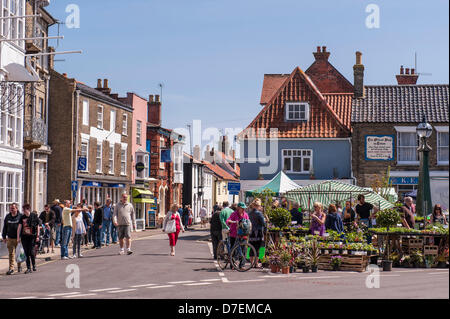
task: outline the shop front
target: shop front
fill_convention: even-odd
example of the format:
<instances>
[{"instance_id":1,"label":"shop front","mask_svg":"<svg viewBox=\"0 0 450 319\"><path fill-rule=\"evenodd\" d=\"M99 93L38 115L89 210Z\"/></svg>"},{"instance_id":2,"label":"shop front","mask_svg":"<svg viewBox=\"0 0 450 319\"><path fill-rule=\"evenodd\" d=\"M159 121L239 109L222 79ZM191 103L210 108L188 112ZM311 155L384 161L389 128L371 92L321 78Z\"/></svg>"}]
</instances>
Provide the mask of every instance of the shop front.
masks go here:
<instances>
[{"instance_id":1,"label":"shop front","mask_svg":"<svg viewBox=\"0 0 450 319\"><path fill-rule=\"evenodd\" d=\"M84 198L88 204L92 205L96 202L98 202L102 205L104 205L107 198L111 199L113 204L120 202L121 194L127 191L127 186L124 184L119 184L107 183L92 181L81 181L78 183L81 183L77 198L77 202L81 202Z\"/></svg>"},{"instance_id":2,"label":"shop front","mask_svg":"<svg viewBox=\"0 0 450 319\"><path fill-rule=\"evenodd\" d=\"M150 213L152 210L156 202L152 192L146 189L134 187L132 190L132 199L131 201L135 209L137 229L139 230L143 230L147 227L151 227L153 223L152 222L149 217Z\"/></svg>"}]
</instances>

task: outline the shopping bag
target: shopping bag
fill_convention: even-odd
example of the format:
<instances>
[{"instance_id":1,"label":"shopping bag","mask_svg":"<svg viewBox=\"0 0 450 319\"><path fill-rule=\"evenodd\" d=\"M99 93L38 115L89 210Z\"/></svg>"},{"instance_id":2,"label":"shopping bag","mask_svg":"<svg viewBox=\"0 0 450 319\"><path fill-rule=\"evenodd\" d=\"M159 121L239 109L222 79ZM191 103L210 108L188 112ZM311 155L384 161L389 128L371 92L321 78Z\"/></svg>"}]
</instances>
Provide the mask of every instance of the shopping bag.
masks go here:
<instances>
[{"instance_id":1,"label":"shopping bag","mask_svg":"<svg viewBox=\"0 0 450 319\"><path fill-rule=\"evenodd\" d=\"M26 259L24 251L22 244L19 243L16 248L16 261L18 264L24 262Z\"/></svg>"},{"instance_id":2,"label":"shopping bag","mask_svg":"<svg viewBox=\"0 0 450 319\"><path fill-rule=\"evenodd\" d=\"M176 221L173 219L169 220L166 224L165 231L165 233L169 234L171 233L175 233L176 231Z\"/></svg>"}]
</instances>

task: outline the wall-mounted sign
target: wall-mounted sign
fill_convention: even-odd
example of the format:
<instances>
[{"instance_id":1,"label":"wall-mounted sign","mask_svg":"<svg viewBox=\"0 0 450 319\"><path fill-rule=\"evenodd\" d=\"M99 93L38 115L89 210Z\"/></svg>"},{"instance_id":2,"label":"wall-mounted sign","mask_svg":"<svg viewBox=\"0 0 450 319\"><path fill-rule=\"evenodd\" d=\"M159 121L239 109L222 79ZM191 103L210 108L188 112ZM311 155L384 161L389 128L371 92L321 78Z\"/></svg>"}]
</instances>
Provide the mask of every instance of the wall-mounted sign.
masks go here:
<instances>
[{"instance_id":1,"label":"wall-mounted sign","mask_svg":"<svg viewBox=\"0 0 450 319\"><path fill-rule=\"evenodd\" d=\"M142 172L145 168L145 164L141 162L137 163L135 167L137 172Z\"/></svg>"},{"instance_id":2,"label":"wall-mounted sign","mask_svg":"<svg viewBox=\"0 0 450 319\"><path fill-rule=\"evenodd\" d=\"M370 161L390 161L394 160L394 135L365 135L365 160Z\"/></svg>"},{"instance_id":3,"label":"wall-mounted sign","mask_svg":"<svg viewBox=\"0 0 450 319\"><path fill-rule=\"evenodd\" d=\"M392 183L392 185L417 185L418 183L418 177L391 177L390 179L390 183Z\"/></svg>"}]
</instances>

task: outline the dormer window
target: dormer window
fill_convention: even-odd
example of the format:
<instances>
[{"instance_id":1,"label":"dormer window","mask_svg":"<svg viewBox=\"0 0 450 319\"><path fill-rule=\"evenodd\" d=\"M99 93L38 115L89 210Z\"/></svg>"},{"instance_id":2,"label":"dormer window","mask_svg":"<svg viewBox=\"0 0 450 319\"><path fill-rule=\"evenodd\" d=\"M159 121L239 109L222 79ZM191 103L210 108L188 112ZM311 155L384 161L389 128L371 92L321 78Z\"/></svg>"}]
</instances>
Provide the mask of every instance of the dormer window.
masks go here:
<instances>
[{"instance_id":1,"label":"dormer window","mask_svg":"<svg viewBox=\"0 0 450 319\"><path fill-rule=\"evenodd\" d=\"M310 109L309 103L305 102L290 102L286 103L286 120L289 121L307 121L309 118L309 107Z\"/></svg>"}]
</instances>

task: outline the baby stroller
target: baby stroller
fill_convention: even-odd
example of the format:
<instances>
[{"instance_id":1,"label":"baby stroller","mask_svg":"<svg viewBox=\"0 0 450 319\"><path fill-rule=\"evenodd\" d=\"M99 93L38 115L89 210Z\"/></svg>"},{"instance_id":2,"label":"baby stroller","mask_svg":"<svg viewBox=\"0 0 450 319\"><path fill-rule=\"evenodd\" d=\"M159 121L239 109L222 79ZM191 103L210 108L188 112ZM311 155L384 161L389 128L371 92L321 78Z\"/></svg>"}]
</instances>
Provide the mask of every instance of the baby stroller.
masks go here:
<instances>
[{"instance_id":1,"label":"baby stroller","mask_svg":"<svg viewBox=\"0 0 450 319\"><path fill-rule=\"evenodd\" d=\"M44 248L48 249L47 250L47 254L49 251L50 231L50 230L45 227L42 227L40 231L40 237L38 253L41 254L45 254Z\"/></svg>"}]
</instances>

